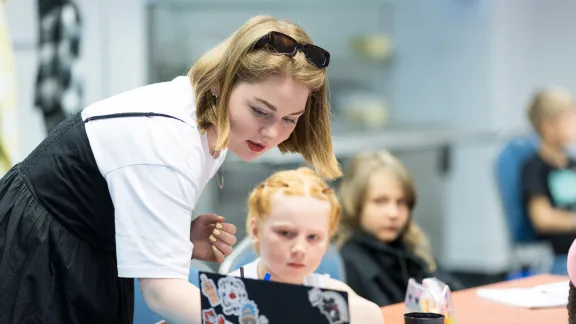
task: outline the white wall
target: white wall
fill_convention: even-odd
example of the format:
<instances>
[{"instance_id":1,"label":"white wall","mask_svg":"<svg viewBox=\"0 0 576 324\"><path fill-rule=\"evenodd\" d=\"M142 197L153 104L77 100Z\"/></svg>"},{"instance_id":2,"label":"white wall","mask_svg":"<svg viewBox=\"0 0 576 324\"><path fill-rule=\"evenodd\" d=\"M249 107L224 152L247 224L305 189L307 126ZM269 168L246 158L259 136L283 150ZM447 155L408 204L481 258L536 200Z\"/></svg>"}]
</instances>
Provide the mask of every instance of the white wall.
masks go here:
<instances>
[{"instance_id":1,"label":"white wall","mask_svg":"<svg viewBox=\"0 0 576 324\"><path fill-rule=\"evenodd\" d=\"M19 129L22 130L20 141L21 146L20 155L25 156L37 144L42 137L44 132L44 127L39 113L33 109L34 97L33 83L35 79L36 67L36 54L35 45L37 37L36 32L38 25L35 18L36 10L35 1L31 0L9 0L7 6L8 27L10 31L15 49L14 58L17 86L19 114Z\"/></svg>"},{"instance_id":2,"label":"white wall","mask_svg":"<svg viewBox=\"0 0 576 324\"><path fill-rule=\"evenodd\" d=\"M489 12L484 1L433 0L435 1L404 0L397 2L394 17L393 37L395 57L393 70L394 96L394 107L392 107L392 117L398 124L417 123L436 123L447 124L452 127L470 130L485 129L489 121L485 110L489 106L488 87L486 68L490 63L487 53L489 40L487 31Z\"/></svg>"},{"instance_id":3,"label":"white wall","mask_svg":"<svg viewBox=\"0 0 576 324\"><path fill-rule=\"evenodd\" d=\"M120 1L110 0L76 0L83 18L82 63L85 79L85 104L91 103L116 93L142 85L146 82L145 9L141 0L124 0ZM21 143L21 155L26 156L45 136L45 129L40 112L33 105L34 90L37 62L36 51L38 24L37 0L9 0L7 7L8 20L15 49L15 57L20 115Z\"/></svg>"}]
</instances>

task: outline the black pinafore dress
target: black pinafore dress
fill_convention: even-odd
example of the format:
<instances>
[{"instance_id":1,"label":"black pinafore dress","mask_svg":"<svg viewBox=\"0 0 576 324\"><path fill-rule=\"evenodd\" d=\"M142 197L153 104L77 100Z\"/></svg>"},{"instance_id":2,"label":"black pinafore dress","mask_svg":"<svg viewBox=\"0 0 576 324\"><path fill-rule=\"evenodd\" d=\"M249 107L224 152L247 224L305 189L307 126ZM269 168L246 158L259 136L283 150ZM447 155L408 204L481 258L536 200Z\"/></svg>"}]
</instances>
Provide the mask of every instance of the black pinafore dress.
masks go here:
<instances>
[{"instance_id":1,"label":"black pinafore dress","mask_svg":"<svg viewBox=\"0 0 576 324\"><path fill-rule=\"evenodd\" d=\"M133 322L134 278L118 278L116 257L114 208L105 179L100 173L91 149L84 123L106 118L127 117L150 117L157 116L178 119L172 116L153 113L125 113L92 117L83 122L79 112L59 124L30 155L0 179L0 324L48 323L53 324L128 324Z\"/></svg>"}]
</instances>

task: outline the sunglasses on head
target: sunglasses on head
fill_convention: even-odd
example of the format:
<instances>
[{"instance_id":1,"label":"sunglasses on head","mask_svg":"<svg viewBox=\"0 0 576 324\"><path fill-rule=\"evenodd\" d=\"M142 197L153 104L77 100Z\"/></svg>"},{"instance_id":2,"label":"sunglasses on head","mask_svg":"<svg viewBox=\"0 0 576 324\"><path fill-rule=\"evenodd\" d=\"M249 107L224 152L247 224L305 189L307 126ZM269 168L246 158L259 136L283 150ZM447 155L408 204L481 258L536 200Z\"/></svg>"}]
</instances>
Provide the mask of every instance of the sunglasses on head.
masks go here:
<instances>
[{"instance_id":1,"label":"sunglasses on head","mask_svg":"<svg viewBox=\"0 0 576 324\"><path fill-rule=\"evenodd\" d=\"M280 32L272 31L265 35L255 44L254 49L256 50L268 45L280 54L291 56L294 56L298 50L302 52L310 63L318 68L324 68L328 66L330 61L330 53L320 47L310 44L301 44L291 37Z\"/></svg>"}]
</instances>

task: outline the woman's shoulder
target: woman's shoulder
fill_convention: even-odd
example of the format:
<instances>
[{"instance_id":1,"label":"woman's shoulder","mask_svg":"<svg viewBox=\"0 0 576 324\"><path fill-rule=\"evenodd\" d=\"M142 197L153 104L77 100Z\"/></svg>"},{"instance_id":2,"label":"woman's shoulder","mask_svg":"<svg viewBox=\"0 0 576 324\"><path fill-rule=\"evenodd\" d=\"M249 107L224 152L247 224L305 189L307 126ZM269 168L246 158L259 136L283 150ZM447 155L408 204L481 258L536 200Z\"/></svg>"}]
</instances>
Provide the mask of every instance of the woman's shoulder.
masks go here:
<instances>
[{"instance_id":1,"label":"woman's shoulder","mask_svg":"<svg viewBox=\"0 0 576 324\"><path fill-rule=\"evenodd\" d=\"M161 113L175 117L192 126L196 127L194 91L187 77L178 77L170 81L155 83L134 88L120 93L96 102L85 108L82 112L83 119L90 117L101 115L121 113L148 112Z\"/></svg>"}]
</instances>

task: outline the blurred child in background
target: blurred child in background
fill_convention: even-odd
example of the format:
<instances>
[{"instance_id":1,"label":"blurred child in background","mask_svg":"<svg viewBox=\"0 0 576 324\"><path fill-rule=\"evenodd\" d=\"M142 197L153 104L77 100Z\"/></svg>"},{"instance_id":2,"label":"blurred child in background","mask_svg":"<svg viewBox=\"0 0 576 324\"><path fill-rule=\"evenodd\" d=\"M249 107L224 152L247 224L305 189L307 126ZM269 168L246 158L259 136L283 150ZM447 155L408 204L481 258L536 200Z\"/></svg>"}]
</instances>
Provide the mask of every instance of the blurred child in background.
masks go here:
<instances>
[{"instance_id":1,"label":"blurred child in background","mask_svg":"<svg viewBox=\"0 0 576 324\"><path fill-rule=\"evenodd\" d=\"M419 282L426 277L436 277L449 285L452 290L461 289L461 284L446 273L440 273L431 252L428 238L411 217L416 201L416 191L412 178L401 162L387 151L376 151L361 154L355 157L345 170L339 193L342 210L341 224L337 239L345 265L347 282L359 295L381 306L397 303L404 301L409 278L413 278Z\"/></svg>"},{"instance_id":2,"label":"blurred child in background","mask_svg":"<svg viewBox=\"0 0 576 324\"><path fill-rule=\"evenodd\" d=\"M559 88L549 88L536 93L529 107L528 114L529 119L534 129L540 138L540 146L538 152L525 163L522 172L522 189L528 214L534 228L540 239L549 242L556 256L554 265L551 272L558 274L566 274L566 258L569 248L576 236L576 175L575 171L576 161L567 155L566 148L573 143L576 137L576 108L572 97L569 91Z\"/></svg>"}]
</instances>

